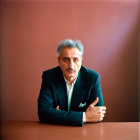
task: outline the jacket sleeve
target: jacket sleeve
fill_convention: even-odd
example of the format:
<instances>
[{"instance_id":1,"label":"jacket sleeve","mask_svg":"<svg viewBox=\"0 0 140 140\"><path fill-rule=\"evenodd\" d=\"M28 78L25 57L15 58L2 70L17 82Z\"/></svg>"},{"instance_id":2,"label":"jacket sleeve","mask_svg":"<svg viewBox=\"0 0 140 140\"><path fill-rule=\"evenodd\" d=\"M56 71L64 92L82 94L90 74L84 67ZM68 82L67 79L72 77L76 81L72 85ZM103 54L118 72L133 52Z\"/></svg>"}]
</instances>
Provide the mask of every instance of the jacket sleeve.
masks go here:
<instances>
[{"instance_id":1,"label":"jacket sleeve","mask_svg":"<svg viewBox=\"0 0 140 140\"><path fill-rule=\"evenodd\" d=\"M98 106L104 106L103 96L102 93L100 81L100 75L98 74L96 78L94 83L93 84L91 91L89 100L89 104L91 104L96 98L97 96L99 99L99 100L97 104L95 105Z\"/></svg>"},{"instance_id":2,"label":"jacket sleeve","mask_svg":"<svg viewBox=\"0 0 140 140\"><path fill-rule=\"evenodd\" d=\"M52 87L46 79L44 75L42 77L42 83L40 92L38 100L38 116L40 121L43 122L50 123L61 124L68 125L83 126L83 112L69 111L69 112L62 110L57 110L54 106L54 100L52 92Z\"/></svg>"}]
</instances>

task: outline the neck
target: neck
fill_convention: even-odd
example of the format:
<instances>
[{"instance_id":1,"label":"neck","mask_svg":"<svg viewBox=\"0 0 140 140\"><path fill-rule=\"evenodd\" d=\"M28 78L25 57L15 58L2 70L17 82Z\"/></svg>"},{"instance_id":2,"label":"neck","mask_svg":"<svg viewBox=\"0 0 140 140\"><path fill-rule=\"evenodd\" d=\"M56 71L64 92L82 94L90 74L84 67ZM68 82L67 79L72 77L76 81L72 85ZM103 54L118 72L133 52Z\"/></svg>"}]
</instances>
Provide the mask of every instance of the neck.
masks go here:
<instances>
[{"instance_id":1,"label":"neck","mask_svg":"<svg viewBox=\"0 0 140 140\"><path fill-rule=\"evenodd\" d=\"M77 77L71 78L67 78L64 76L67 81L70 85L73 83L76 78Z\"/></svg>"}]
</instances>

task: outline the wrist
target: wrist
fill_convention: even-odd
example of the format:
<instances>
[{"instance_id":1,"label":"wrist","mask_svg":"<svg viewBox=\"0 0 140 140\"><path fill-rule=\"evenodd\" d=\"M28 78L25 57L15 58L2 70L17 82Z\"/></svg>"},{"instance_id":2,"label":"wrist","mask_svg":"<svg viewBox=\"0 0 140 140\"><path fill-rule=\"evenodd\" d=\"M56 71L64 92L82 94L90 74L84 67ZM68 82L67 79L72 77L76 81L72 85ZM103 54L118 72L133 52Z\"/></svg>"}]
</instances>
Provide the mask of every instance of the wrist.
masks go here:
<instances>
[{"instance_id":1,"label":"wrist","mask_svg":"<svg viewBox=\"0 0 140 140\"><path fill-rule=\"evenodd\" d=\"M86 115L84 111L83 114L83 122L86 123Z\"/></svg>"}]
</instances>

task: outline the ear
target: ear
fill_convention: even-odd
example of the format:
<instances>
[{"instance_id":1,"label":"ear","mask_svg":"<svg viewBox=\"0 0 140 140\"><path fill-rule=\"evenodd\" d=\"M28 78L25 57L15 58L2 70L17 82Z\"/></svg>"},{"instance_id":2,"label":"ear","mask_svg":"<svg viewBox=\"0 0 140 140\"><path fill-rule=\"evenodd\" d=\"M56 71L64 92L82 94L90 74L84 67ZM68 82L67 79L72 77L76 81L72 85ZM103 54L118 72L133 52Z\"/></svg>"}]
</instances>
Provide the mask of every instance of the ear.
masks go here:
<instances>
[{"instance_id":1,"label":"ear","mask_svg":"<svg viewBox=\"0 0 140 140\"><path fill-rule=\"evenodd\" d=\"M83 56L81 56L81 63L82 65L83 57Z\"/></svg>"}]
</instances>

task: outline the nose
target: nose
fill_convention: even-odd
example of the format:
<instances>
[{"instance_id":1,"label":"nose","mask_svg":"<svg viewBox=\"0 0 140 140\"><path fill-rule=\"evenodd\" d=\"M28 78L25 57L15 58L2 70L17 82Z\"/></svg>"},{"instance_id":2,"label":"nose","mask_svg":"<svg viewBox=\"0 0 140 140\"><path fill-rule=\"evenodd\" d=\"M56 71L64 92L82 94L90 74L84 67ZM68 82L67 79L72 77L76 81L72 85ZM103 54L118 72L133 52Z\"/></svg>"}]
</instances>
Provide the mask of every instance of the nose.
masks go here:
<instances>
[{"instance_id":1,"label":"nose","mask_svg":"<svg viewBox=\"0 0 140 140\"><path fill-rule=\"evenodd\" d=\"M69 64L69 68L74 68L74 64L73 60L70 60Z\"/></svg>"}]
</instances>

